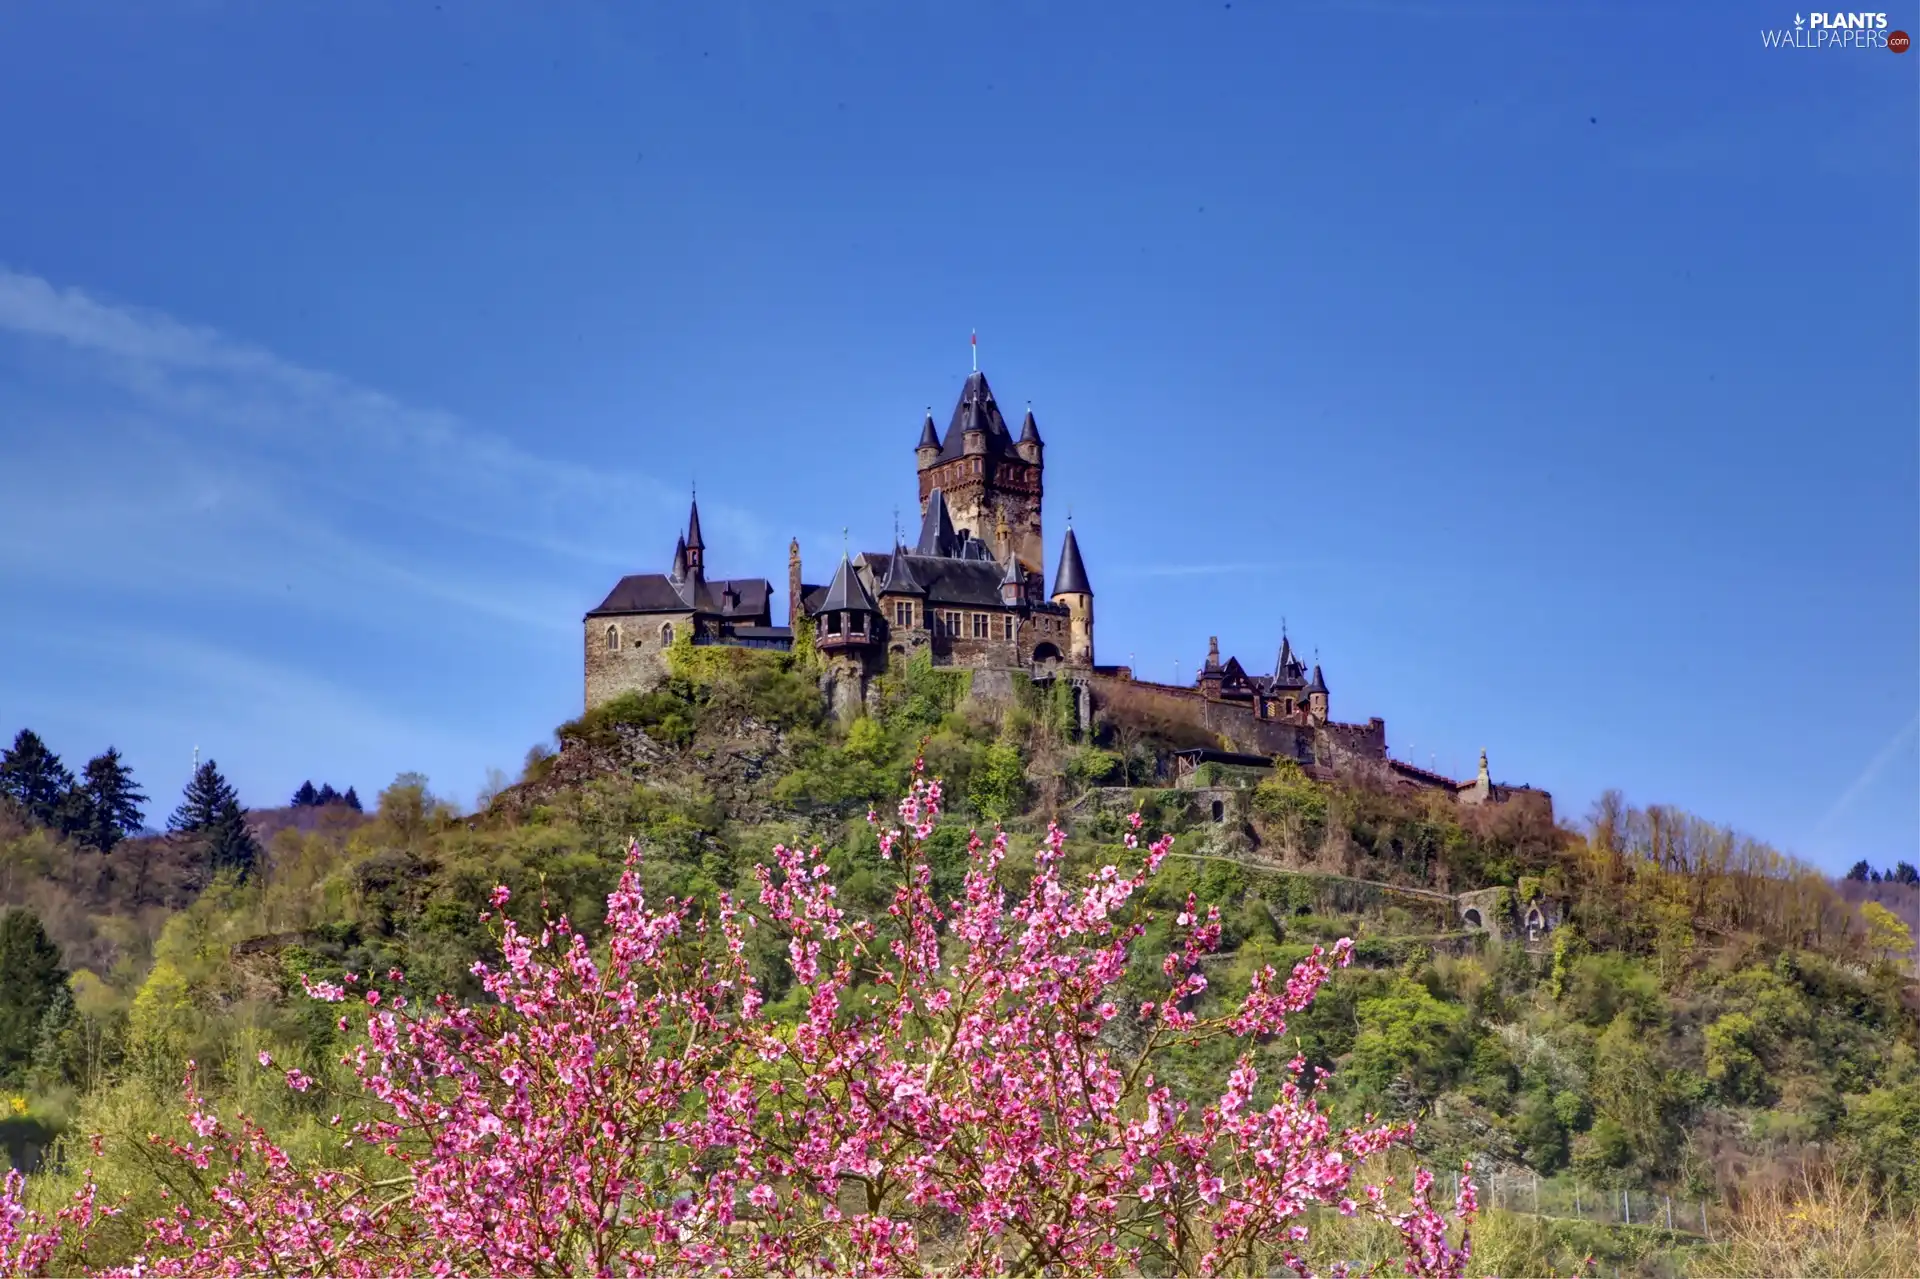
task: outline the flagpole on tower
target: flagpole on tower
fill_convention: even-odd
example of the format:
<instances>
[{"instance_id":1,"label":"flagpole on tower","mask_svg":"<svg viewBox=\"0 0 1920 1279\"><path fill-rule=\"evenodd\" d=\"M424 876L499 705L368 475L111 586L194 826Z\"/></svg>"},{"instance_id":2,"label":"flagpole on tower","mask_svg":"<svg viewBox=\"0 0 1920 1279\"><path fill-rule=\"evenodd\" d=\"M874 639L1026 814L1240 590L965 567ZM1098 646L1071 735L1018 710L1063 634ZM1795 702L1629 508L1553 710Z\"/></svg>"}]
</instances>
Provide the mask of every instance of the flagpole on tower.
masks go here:
<instances>
[{"instance_id":1,"label":"flagpole on tower","mask_svg":"<svg viewBox=\"0 0 1920 1279\"><path fill-rule=\"evenodd\" d=\"M970 340L972 360L972 368L974 372L978 372L977 330L973 330Z\"/></svg>"}]
</instances>

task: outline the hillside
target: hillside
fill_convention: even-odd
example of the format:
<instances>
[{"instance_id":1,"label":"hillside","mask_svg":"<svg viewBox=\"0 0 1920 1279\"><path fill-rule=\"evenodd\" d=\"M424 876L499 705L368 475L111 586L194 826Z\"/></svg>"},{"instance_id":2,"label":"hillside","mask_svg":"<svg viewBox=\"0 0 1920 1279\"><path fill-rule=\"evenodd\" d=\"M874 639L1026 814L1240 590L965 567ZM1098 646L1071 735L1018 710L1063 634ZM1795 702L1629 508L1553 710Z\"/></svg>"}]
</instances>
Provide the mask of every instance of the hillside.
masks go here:
<instances>
[{"instance_id":1,"label":"hillside","mask_svg":"<svg viewBox=\"0 0 1920 1279\"><path fill-rule=\"evenodd\" d=\"M595 937L629 837L645 846L647 891L707 901L746 884L775 843L823 845L849 910L884 911L898 871L881 857L864 815L902 794L917 758L946 783L952 815L931 839L936 896L956 893L969 825L1002 822L1015 834L1011 874L1050 820L1064 825L1074 865L1120 860L1127 812L1176 835L1173 854L1150 886L1152 954L1190 894L1221 907L1224 932L1204 1002L1241 989L1261 964L1291 965L1319 943L1354 937L1356 959L1265 1054L1298 1053L1333 1072L1335 1113L1417 1120L1419 1153L1439 1167L1472 1158L1504 1219L1510 1267L1571 1269L1585 1252L1648 1274L1725 1263L1724 1238L1767 1193L1793 1193L1806 1171L1843 1167L1887 1215L1920 1204L1920 1002L1907 923L1920 922L1920 888L1895 882L1838 884L1762 845L1676 811L1606 797L1574 828L1522 806L1475 810L1298 772L1205 767L1176 787L1153 735L1102 724L1083 740L1066 701L1046 687L1022 686L1009 707L974 707L963 677L916 665L882 688L883 714L844 725L824 719L804 655L687 649L662 690L620 699L559 728L560 752L531 756L524 776L478 813L460 814L411 776L396 781L368 815L331 807L249 815L264 852L250 874L213 873L195 837L136 838L96 853L13 814L0 819L0 899L35 912L71 975L70 996L0 1023L0 1058L21 1101L5 1136L17 1162L35 1166L58 1133L107 1133L103 1181L153 1201L138 1153L148 1131L178 1131L177 1082L190 1058L208 1087L292 1134L295 1151L325 1149L325 1116L252 1065L260 1052L323 1077L335 1069L336 1031L325 1010L301 997L300 978L403 969L414 992L479 997L471 966L492 944L481 920L493 884L507 884L528 921L545 905ZM1230 1057L1185 1059L1172 1084L1189 1097L1220 1089ZM1535 904L1552 924L1527 937L1520 912ZM785 957L753 956L776 992ZM1128 978L1150 999L1157 968ZM1466 923L1470 903L1495 927Z\"/></svg>"}]
</instances>

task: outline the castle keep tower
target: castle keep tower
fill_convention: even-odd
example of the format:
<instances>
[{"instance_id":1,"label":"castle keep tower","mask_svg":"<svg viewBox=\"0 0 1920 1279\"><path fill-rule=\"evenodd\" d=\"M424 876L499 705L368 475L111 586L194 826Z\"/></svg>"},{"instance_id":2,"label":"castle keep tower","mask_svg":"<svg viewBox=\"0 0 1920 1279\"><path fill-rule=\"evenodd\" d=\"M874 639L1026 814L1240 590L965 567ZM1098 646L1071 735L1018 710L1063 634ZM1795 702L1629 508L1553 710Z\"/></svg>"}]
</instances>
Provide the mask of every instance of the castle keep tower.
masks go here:
<instances>
[{"instance_id":1,"label":"castle keep tower","mask_svg":"<svg viewBox=\"0 0 1920 1279\"><path fill-rule=\"evenodd\" d=\"M991 548L997 560L1013 556L1029 575L1043 573L1042 500L1043 445L1030 407L1017 440L1009 429L984 375L976 369L965 383L943 442L936 430L930 410L915 448L922 517L935 490L942 492L954 527Z\"/></svg>"}]
</instances>

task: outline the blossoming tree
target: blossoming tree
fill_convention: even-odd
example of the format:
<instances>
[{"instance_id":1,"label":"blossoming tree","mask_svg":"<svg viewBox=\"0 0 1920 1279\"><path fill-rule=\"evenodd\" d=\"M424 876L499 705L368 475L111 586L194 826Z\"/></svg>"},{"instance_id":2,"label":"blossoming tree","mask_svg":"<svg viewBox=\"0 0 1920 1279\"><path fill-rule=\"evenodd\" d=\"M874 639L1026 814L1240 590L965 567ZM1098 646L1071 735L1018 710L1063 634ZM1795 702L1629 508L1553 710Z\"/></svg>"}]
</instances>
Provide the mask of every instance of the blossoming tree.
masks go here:
<instances>
[{"instance_id":1,"label":"blossoming tree","mask_svg":"<svg viewBox=\"0 0 1920 1279\"><path fill-rule=\"evenodd\" d=\"M500 964L476 966L491 1003L410 1005L402 976L307 985L313 998L360 1007L363 1030L347 1060L370 1102L369 1118L342 1125L345 1141L386 1163L385 1171L300 1167L250 1120L223 1121L188 1082L189 1119L199 1140L170 1146L209 1186L204 1202L146 1224L145 1274L927 1273L1267 1273L1278 1265L1303 1273L1309 1208L1375 1215L1399 1229L1408 1275L1461 1275L1474 1185L1462 1176L1457 1245L1421 1171L1401 1212L1380 1186L1357 1184L1359 1162L1409 1137L1401 1125L1337 1131L1317 1104L1325 1081L1294 1060L1279 1080L1262 1080L1245 1052L1217 1100L1183 1104L1154 1070L1171 1050L1209 1040L1275 1037L1351 953L1346 940L1282 976L1268 967L1228 1013L1203 1017L1190 1010L1207 984L1200 961L1219 944L1218 912L1189 902L1178 915L1164 998L1135 1005L1122 992L1131 947L1146 926L1140 891L1168 853L1170 837L1138 848L1139 869L1066 875L1061 830L1049 829L1024 890L1010 891L1001 872L1007 839L973 837L961 899L936 903L924 845L941 812L939 783L916 778L894 824L875 821L882 856L900 861L904 878L882 919L857 919L840 907L821 852L776 848L751 904L723 897L714 912L642 899L637 846L610 901L602 954L559 918L533 936L502 919ZM24 1211L17 1177L0 1200L0 1269L43 1273L63 1229L77 1257L97 1212L90 1187L52 1223ZM786 944L799 1017L771 1019L748 959L748 929L773 929ZM286 1084L305 1091L313 1081L288 1070Z\"/></svg>"}]
</instances>

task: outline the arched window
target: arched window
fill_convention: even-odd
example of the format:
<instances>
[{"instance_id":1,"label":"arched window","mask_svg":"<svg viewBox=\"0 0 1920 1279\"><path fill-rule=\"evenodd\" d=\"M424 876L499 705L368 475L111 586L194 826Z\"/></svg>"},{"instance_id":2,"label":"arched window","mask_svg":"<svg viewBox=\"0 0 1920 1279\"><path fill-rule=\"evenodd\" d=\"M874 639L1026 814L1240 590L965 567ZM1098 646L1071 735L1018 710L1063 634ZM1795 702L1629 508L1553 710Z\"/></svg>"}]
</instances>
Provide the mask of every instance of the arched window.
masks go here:
<instances>
[{"instance_id":1,"label":"arched window","mask_svg":"<svg viewBox=\"0 0 1920 1279\"><path fill-rule=\"evenodd\" d=\"M1464 913L1464 921L1469 927L1477 929L1484 927L1483 919L1479 911L1474 908L1469 908Z\"/></svg>"},{"instance_id":2,"label":"arched window","mask_svg":"<svg viewBox=\"0 0 1920 1279\"><path fill-rule=\"evenodd\" d=\"M620 647L618 625L610 623L606 627L604 640L606 651L617 651Z\"/></svg>"},{"instance_id":3,"label":"arched window","mask_svg":"<svg viewBox=\"0 0 1920 1279\"><path fill-rule=\"evenodd\" d=\"M674 641L674 626L670 623L663 623L660 629L660 635L663 646L671 646Z\"/></svg>"}]
</instances>

